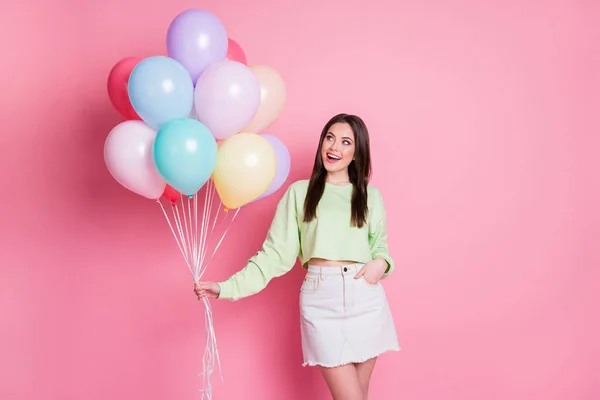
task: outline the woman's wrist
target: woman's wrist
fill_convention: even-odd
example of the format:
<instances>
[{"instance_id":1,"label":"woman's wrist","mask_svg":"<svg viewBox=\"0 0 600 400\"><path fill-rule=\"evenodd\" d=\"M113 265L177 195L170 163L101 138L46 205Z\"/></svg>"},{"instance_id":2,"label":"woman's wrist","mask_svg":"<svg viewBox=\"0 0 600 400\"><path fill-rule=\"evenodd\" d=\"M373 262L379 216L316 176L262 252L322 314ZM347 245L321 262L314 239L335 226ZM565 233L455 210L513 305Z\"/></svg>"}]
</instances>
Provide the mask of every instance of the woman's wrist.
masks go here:
<instances>
[{"instance_id":1,"label":"woman's wrist","mask_svg":"<svg viewBox=\"0 0 600 400\"><path fill-rule=\"evenodd\" d=\"M385 271L388 269L389 265L386 259L382 258L383 257L379 257L374 260L377 261L379 266Z\"/></svg>"},{"instance_id":2,"label":"woman's wrist","mask_svg":"<svg viewBox=\"0 0 600 400\"><path fill-rule=\"evenodd\" d=\"M386 259L382 257L379 257L375 259L380 267L384 276L388 273L391 267L387 260Z\"/></svg>"}]
</instances>

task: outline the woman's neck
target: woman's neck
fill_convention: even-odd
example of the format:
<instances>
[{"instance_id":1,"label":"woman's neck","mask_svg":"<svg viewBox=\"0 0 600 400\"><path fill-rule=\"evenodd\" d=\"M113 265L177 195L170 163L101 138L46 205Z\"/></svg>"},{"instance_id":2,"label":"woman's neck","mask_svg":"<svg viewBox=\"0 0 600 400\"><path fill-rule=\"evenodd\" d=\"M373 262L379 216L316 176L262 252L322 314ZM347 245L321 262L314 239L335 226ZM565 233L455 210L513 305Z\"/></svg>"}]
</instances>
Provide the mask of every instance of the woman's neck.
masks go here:
<instances>
[{"instance_id":1,"label":"woman's neck","mask_svg":"<svg viewBox=\"0 0 600 400\"><path fill-rule=\"evenodd\" d=\"M335 185L342 185L350 183L349 175L347 170L341 170L343 171L332 172L328 172L325 180L329 183Z\"/></svg>"}]
</instances>

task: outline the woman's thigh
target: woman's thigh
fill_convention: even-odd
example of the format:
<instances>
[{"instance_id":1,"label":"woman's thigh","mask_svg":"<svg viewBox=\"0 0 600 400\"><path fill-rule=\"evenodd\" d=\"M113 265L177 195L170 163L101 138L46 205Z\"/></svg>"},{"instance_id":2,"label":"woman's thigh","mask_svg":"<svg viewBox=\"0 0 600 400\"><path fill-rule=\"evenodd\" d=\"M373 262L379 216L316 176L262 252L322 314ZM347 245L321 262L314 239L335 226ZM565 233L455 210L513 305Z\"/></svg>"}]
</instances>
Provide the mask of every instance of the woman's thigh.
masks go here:
<instances>
[{"instance_id":1,"label":"woman's thigh","mask_svg":"<svg viewBox=\"0 0 600 400\"><path fill-rule=\"evenodd\" d=\"M364 400L364 395L361 383L360 382L356 366L353 364L348 364L343 366L330 368L320 367L321 372L327 384L333 398L333 400Z\"/></svg>"}]
</instances>

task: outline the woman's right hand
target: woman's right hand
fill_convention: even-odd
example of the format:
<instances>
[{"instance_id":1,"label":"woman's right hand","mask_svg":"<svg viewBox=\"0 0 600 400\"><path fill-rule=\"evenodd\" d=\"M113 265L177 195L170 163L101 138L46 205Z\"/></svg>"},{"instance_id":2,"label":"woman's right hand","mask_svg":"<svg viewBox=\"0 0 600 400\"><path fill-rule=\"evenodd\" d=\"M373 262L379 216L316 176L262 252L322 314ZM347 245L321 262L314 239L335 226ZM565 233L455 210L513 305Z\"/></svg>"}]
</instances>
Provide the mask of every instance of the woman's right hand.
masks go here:
<instances>
[{"instance_id":1,"label":"woman's right hand","mask_svg":"<svg viewBox=\"0 0 600 400\"><path fill-rule=\"evenodd\" d=\"M194 291L199 300L205 297L212 299L218 299L221 290L219 284L215 282L199 282L194 285Z\"/></svg>"}]
</instances>

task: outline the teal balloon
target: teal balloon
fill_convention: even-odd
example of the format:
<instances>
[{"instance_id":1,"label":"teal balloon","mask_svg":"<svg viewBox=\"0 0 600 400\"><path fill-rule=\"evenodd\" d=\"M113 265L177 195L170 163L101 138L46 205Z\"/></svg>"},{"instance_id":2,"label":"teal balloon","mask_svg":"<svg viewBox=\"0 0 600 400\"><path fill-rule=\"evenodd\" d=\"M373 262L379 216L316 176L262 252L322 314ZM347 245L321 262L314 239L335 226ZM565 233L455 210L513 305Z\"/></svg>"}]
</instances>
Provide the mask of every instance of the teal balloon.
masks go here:
<instances>
[{"instance_id":1,"label":"teal balloon","mask_svg":"<svg viewBox=\"0 0 600 400\"><path fill-rule=\"evenodd\" d=\"M201 187L210 179L216 165L218 148L214 136L206 126L197 120L186 118L181 118L167 122L158 130L153 147L153 157L157 170L167 183L182 194L190 196L198 192Z\"/></svg>"}]
</instances>

